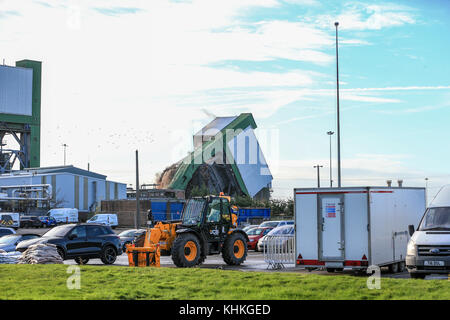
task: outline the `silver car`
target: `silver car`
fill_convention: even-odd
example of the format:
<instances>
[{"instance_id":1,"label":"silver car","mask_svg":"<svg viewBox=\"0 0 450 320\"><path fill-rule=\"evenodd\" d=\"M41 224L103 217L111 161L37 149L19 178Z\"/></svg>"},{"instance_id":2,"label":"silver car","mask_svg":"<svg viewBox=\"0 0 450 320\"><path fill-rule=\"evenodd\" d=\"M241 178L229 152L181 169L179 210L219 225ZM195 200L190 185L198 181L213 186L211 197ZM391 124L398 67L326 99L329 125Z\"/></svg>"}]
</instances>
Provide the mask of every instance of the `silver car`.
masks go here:
<instances>
[{"instance_id":1,"label":"silver car","mask_svg":"<svg viewBox=\"0 0 450 320\"><path fill-rule=\"evenodd\" d=\"M5 250L3 251L10 252L15 251L16 246L19 242L32 239L39 238L40 236L41 235L33 234L9 234L11 235L7 235L0 238L0 250Z\"/></svg>"},{"instance_id":2,"label":"silver car","mask_svg":"<svg viewBox=\"0 0 450 320\"><path fill-rule=\"evenodd\" d=\"M258 245L258 251L263 251L266 244L266 240L268 236L279 236L280 245L282 245L288 241L289 237L290 236L294 235L294 226L292 225L283 225L272 230L266 235L261 238L258 242L257 247ZM283 235L287 235L284 238Z\"/></svg>"}]
</instances>

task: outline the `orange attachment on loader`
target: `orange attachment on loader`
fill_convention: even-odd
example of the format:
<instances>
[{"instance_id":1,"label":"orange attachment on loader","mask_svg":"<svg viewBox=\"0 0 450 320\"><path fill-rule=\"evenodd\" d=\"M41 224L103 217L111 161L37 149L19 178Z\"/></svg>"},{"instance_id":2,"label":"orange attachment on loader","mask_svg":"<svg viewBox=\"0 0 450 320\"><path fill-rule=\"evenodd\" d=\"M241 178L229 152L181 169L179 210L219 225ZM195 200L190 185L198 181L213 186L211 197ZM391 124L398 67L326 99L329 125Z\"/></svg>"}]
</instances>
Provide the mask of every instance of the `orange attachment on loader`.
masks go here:
<instances>
[{"instance_id":1,"label":"orange attachment on loader","mask_svg":"<svg viewBox=\"0 0 450 320\"><path fill-rule=\"evenodd\" d=\"M160 252L159 245L154 245L151 247L136 247L133 245L127 245L127 251L129 266L142 267L154 266L155 267L160 267Z\"/></svg>"},{"instance_id":2,"label":"orange attachment on loader","mask_svg":"<svg viewBox=\"0 0 450 320\"><path fill-rule=\"evenodd\" d=\"M170 252L174 239L175 241L176 233L175 229L177 223L169 223L157 222L153 228L147 229L144 240L143 246L141 247L134 244L125 246L127 247L126 252L128 256L129 266L137 266L141 267L150 266L160 267L160 261L161 251Z\"/></svg>"}]
</instances>

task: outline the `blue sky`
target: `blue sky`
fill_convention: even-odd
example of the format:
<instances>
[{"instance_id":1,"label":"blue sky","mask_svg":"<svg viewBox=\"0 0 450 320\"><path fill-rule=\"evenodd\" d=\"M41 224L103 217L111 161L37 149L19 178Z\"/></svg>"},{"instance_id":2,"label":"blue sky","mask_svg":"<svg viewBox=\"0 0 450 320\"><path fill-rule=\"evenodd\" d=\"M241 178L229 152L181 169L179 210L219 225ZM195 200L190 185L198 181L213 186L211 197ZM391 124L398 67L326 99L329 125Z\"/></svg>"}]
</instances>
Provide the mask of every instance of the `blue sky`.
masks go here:
<instances>
[{"instance_id":1,"label":"blue sky","mask_svg":"<svg viewBox=\"0 0 450 320\"><path fill-rule=\"evenodd\" d=\"M157 172L186 154L192 143L190 136L210 120L211 115L227 116L249 111L254 114L260 135L269 137L263 149L274 176L274 197L290 197L293 188L315 186L317 174L312 165L323 164L322 185L328 184L329 150L328 130L336 131L336 115L334 22L339 21L339 57L341 96L343 185L384 185L386 179L403 179L408 186L425 186L425 177L429 177L430 195L449 181L450 173L445 160L450 157L448 145L450 110L450 67L448 62L450 21L450 4L446 1L409 1L215 0L171 1L167 0L19 1L3 0L0 9L0 46L7 65L26 58L43 61L43 148L42 165L60 165L63 158L61 143L68 143L68 159L75 165L85 168L90 161L92 169L108 175L112 179L133 183L133 150L140 149L142 181L150 183ZM335 141L332 152L336 155Z\"/></svg>"}]
</instances>

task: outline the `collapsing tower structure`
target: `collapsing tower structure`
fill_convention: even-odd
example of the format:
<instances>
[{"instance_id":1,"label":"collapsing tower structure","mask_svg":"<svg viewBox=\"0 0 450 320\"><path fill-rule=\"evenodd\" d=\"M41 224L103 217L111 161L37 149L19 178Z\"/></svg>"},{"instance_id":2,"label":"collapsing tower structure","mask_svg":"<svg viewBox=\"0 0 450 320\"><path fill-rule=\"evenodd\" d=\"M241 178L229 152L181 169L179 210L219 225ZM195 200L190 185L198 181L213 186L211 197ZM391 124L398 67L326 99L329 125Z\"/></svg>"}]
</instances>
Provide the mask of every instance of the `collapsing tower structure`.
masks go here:
<instances>
[{"instance_id":1,"label":"collapsing tower structure","mask_svg":"<svg viewBox=\"0 0 450 320\"><path fill-rule=\"evenodd\" d=\"M16 67L10 66L0 65L0 173L10 172L17 161L20 165L20 169L40 166L40 153L41 97L41 62L29 60L16 61ZM17 143L18 147L11 145L6 137L11 136L13 141Z\"/></svg>"},{"instance_id":2,"label":"collapsing tower structure","mask_svg":"<svg viewBox=\"0 0 450 320\"><path fill-rule=\"evenodd\" d=\"M195 188L205 188L211 194L218 194L223 191L226 195L237 196L245 195L258 200L266 200L270 198L272 176L254 131L258 127L251 113L243 113L237 116L217 117L195 134L193 138L194 150L183 159L165 169L156 182L163 189L169 189L184 190L188 199Z\"/></svg>"}]
</instances>

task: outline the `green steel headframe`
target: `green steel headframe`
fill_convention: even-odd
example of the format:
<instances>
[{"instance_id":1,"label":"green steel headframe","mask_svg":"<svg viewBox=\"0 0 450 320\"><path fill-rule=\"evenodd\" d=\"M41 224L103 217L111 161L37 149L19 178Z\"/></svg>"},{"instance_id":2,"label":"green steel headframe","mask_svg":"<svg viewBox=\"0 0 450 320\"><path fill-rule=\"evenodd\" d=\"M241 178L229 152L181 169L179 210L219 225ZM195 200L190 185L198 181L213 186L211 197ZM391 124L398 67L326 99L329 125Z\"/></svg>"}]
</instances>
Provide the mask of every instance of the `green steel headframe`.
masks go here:
<instances>
[{"instance_id":1,"label":"green steel headframe","mask_svg":"<svg viewBox=\"0 0 450 320\"><path fill-rule=\"evenodd\" d=\"M41 67L42 63L40 61L26 60L16 61L16 67L28 68L33 70L32 89L32 116L0 113L0 142L2 141L5 134L11 134L20 146L20 150L13 151L9 156L2 155L3 163L0 163L0 173L7 171L8 167L5 161L9 162L11 157L14 155L19 159L21 169L28 167L40 167L40 154L41 98Z\"/></svg>"}]
</instances>

